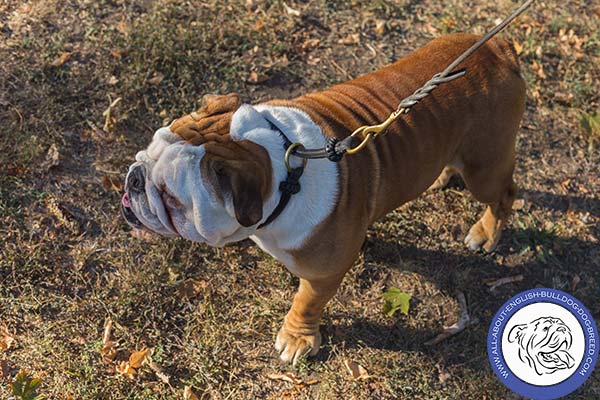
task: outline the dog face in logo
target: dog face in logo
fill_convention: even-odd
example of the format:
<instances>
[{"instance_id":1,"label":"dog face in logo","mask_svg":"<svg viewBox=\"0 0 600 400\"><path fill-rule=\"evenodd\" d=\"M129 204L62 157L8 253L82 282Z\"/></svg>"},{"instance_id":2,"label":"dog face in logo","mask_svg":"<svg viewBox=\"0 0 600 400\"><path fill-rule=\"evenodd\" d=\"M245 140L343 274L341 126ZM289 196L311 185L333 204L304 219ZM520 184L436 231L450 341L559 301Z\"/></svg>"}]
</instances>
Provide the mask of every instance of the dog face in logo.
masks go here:
<instances>
[{"instance_id":1,"label":"dog face in logo","mask_svg":"<svg viewBox=\"0 0 600 400\"><path fill-rule=\"evenodd\" d=\"M509 331L508 343L516 343L519 347L519 357L523 363L528 364L538 375L551 374L558 370L568 369L573 367L575 363L574 359L568 352L572 345L572 336L570 328L559 318L547 317L541 317L526 324L522 324L516 325Z\"/></svg>"}]
</instances>

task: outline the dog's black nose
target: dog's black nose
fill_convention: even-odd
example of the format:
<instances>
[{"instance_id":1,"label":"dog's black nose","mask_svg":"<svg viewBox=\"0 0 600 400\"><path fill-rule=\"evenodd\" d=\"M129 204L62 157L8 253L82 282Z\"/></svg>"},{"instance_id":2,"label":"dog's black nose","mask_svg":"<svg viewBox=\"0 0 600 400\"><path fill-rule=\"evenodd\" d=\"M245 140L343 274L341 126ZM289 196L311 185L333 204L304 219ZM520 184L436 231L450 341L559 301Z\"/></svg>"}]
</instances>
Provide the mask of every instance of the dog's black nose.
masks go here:
<instances>
[{"instance_id":1,"label":"dog's black nose","mask_svg":"<svg viewBox=\"0 0 600 400\"><path fill-rule=\"evenodd\" d=\"M137 164L130 172L127 181L127 190L134 193L140 193L144 192L145 188L145 170L143 166Z\"/></svg>"}]
</instances>

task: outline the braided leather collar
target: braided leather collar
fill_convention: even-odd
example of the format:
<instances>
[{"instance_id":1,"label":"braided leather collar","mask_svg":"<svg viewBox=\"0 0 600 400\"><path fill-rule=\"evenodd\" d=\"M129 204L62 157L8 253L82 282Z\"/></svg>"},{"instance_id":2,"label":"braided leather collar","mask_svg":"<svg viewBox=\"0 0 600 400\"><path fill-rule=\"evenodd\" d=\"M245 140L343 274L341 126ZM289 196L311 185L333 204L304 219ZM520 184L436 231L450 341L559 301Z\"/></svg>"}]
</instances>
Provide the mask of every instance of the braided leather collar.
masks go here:
<instances>
[{"instance_id":1,"label":"braided leather collar","mask_svg":"<svg viewBox=\"0 0 600 400\"><path fill-rule=\"evenodd\" d=\"M261 229L272 222L282 213L292 196L300 191L301 187L299 180L303 173L304 169L304 163L302 166L294 168L288 171L287 175L285 180L280 182L279 187L279 191L281 192L281 196L279 202L276 207L266 220L257 227L257 229ZM282 138L284 142L283 146L285 151L293 144L280 128L271 120L267 119L270 124L272 129L276 131Z\"/></svg>"}]
</instances>

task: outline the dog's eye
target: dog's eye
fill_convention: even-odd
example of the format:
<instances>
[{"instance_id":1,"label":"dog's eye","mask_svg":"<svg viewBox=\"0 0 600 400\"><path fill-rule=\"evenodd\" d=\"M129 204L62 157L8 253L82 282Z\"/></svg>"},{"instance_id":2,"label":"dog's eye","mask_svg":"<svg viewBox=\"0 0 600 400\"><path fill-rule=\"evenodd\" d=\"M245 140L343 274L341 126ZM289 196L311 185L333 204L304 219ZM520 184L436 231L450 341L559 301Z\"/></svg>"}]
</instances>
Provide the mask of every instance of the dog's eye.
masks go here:
<instances>
[{"instance_id":1,"label":"dog's eye","mask_svg":"<svg viewBox=\"0 0 600 400\"><path fill-rule=\"evenodd\" d=\"M546 327L542 330L547 331L549 330L549 327Z\"/></svg>"},{"instance_id":2,"label":"dog's eye","mask_svg":"<svg viewBox=\"0 0 600 400\"><path fill-rule=\"evenodd\" d=\"M179 200L169 193L163 190L162 195L163 201L167 207L172 208L178 209L183 207L182 203Z\"/></svg>"}]
</instances>

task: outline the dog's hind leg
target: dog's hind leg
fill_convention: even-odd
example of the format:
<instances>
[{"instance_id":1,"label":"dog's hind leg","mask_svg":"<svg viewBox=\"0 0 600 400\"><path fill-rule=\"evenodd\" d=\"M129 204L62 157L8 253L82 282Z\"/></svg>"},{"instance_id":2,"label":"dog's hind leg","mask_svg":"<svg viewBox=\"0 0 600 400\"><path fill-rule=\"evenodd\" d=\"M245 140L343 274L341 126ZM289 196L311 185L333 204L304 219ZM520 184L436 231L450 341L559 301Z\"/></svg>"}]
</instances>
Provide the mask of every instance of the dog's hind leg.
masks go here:
<instances>
[{"instance_id":1,"label":"dog's hind leg","mask_svg":"<svg viewBox=\"0 0 600 400\"><path fill-rule=\"evenodd\" d=\"M466 166L462 173L465 183L476 199L487 204L487 208L480 220L473 225L465 239L465 243L470 249L475 250L482 248L487 252L493 251L497 245L500 239L502 230L506 224L512 210L512 206L518 190L512 178L513 166L512 162L509 169L504 171L494 171L490 174L488 168L478 169L470 169Z\"/></svg>"}]
</instances>

